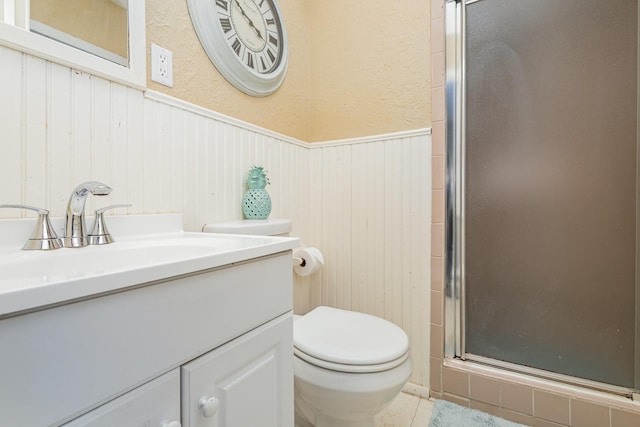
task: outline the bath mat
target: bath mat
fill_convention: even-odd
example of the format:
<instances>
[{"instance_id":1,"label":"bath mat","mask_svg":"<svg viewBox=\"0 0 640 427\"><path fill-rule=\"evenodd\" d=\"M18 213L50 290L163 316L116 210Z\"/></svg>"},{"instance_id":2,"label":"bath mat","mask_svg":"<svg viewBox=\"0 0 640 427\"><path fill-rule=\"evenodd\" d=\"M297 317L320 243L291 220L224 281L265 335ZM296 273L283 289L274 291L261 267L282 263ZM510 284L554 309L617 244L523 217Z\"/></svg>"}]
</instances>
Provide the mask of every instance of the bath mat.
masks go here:
<instances>
[{"instance_id":1,"label":"bath mat","mask_svg":"<svg viewBox=\"0 0 640 427\"><path fill-rule=\"evenodd\" d=\"M444 400L435 400L433 413L428 427L519 427L523 427L524 425L508 421L480 411L467 408L461 406Z\"/></svg>"}]
</instances>

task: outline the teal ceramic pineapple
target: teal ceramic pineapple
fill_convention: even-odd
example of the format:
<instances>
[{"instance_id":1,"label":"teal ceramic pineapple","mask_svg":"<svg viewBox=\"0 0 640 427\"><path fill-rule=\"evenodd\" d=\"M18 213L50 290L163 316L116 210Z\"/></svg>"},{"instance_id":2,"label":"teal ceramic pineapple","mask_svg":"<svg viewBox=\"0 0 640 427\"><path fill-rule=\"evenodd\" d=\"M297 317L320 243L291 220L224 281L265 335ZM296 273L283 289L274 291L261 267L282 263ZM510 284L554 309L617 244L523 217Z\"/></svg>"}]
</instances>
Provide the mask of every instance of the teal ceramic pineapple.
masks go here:
<instances>
[{"instance_id":1,"label":"teal ceramic pineapple","mask_svg":"<svg viewBox=\"0 0 640 427\"><path fill-rule=\"evenodd\" d=\"M266 172L263 167L257 166L253 166L250 170L246 182L248 189L243 198L243 212L246 219L267 219L270 213L272 205L270 197L265 188L270 182L266 176Z\"/></svg>"}]
</instances>

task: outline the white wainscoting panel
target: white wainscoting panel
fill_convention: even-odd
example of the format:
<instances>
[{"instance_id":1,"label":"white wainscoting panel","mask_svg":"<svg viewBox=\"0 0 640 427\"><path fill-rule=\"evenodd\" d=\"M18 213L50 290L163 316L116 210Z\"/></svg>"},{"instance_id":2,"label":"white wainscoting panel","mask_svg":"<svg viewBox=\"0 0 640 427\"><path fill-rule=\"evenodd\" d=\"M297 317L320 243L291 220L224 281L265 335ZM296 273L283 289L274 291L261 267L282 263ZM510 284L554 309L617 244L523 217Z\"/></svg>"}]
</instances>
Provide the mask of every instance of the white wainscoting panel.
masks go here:
<instances>
[{"instance_id":1,"label":"white wainscoting panel","mask_svg":"<svg viewBox=\"0 0 640 427\"><path fill-rule=\"evenodd\" d=\"M325 265L319 274L296 283L296 308L301 314L320 304L373 314L387 319L402 327L409 334L414 367L411 382L421 385L428 385L429 328L430 300L429 288L430 274L430 204L431 172L429 163L431 156L430 136L427 132L404 137L389 135L362 142L358 140L326 144L313 144L311 149L310 170L310 206L305 244L319 247L325 256Z\"/></svg>"},{"instance_id":2,"label":"white wainscoting panel","mask_svg":"<svg viewBox=\"0 0 640 427\"><path fill-rule=\"evenodd\" d=\"M204 223L242 218L241 203L247 171L253 164L266 167L272 185L267 188L273 200L272 217L285 217L293 219L293 235L301 238L303 246L318 246L325 255L326 265L318 275L295 279L294 306L300 315L321 304L371 313L399 324L410 336L415 369L411 381L420 385L428 385L430 244L431 136L427 130L325 143L308 144L153 92L144 92L0 46L0 203L19 203L48 208L54 216L63 216L71 189L85 180L101 180L114 188L110 196L89 199L86 212L111 203L132 203L132 208L116 210L115 214L183 213L185 230L199 231ZM32 212L0 208L0 218L34 217Z\"/></svg>"}]
</instances>

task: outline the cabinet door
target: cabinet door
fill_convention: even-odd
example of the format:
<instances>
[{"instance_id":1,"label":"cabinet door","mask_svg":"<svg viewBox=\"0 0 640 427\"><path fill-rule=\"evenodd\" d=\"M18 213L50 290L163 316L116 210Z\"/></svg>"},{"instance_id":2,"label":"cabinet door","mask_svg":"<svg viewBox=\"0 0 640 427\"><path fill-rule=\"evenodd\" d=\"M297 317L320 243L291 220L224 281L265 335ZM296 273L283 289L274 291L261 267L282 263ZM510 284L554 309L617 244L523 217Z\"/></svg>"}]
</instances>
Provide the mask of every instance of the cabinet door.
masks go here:
<instances>
[{"instance_id":1,"label":"cabinet door","mask_svg":"<svg viewBox=\"0 0 640 427\"><path fill-rule=\"evenodd\" d=\"M183 427L293 427L293 364L292 341L292 315L287 313L204 355L181 367L182 383L182 405Z\"/></svg>"},{"instance_id":2,"label":"cabinet door","mask_svg":"<svg viewBox=\"0 0 640 427\"><path fill-rule=\"evenodd\" d=\"M123 395L64 425L66 427L111 427L115 426L124 427L163 427L174 427L179 426L180 414L180 377L179 370L177 368Z\"/></svg>"}]
</instances>

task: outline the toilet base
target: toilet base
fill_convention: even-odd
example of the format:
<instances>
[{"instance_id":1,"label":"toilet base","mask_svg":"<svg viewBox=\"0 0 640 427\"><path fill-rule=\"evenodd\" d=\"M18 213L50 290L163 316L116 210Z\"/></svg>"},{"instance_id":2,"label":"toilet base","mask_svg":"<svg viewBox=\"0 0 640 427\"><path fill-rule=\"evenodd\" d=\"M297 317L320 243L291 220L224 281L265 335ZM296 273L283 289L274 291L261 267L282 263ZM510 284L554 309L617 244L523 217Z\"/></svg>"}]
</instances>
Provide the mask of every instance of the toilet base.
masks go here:
<instances>
[{"instance_id":1,"label":"toilet base","mask_svg":"<svg viewBox=\"0 0 640 427\"><path fill-rule=\"evenodd\" d=\"M311 365L294 355L294 376L296 427L374 427L374 417L386 407L399 393L411 374L412 368L411 358L407 359L398 367L382 372L360 374L356 373L345 373L328 370Z\"/></svg>"},{"instance_id":2,"label":"toilet base","mask_svg":"<svg viewBox=\"0 0 640 427\"><path fill-rule=\"evenodd\" d=\"M295 427L375 427L375 419L372 417L366 419L345 421L343 420L337 420L331 417L320 415L317 416L316 423L315 425L310 422L296 410L295 417Z\"/></svg>"}]
</instances>

